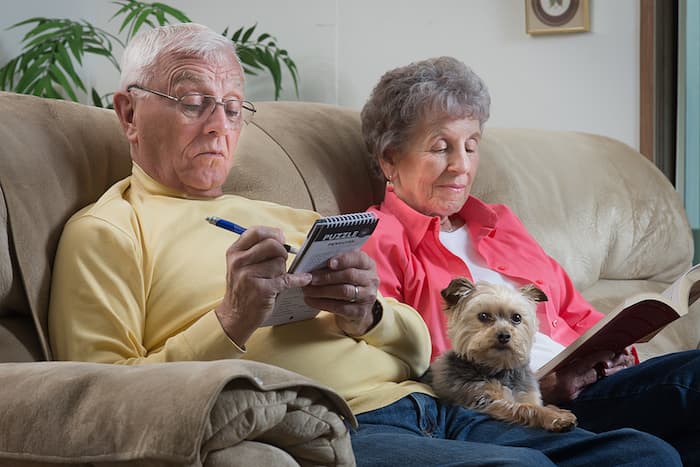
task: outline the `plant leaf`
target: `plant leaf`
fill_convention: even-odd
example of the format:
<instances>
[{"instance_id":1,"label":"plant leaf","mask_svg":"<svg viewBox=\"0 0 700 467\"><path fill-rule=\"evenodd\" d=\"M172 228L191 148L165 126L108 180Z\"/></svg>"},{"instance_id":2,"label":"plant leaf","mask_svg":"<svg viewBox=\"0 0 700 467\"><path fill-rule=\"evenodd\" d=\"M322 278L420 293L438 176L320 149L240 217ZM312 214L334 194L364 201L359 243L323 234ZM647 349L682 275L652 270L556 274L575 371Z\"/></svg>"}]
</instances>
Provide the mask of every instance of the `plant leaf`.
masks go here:
<instances>
[{"instance_id":1,"label":"plant leaf","mask_svg":"<svg viewBox=\"0 0 700 467\"><path fill-rule=\"evenodd\" d=\"M25 70L19 81L15 87L14 91L21 93L27 93L26 91L33 89L41 78L43 70L43 63L36 62Z\"/></svg>"},{"instance_id":2,"label":"plant leaf","mask_svg":"<svg viewBox=\"0 0 700 467\"><path fill-rule=\"evenodd\" d=\"M191 22L190 18L185 14L181 11L175 8L160 2L155 2L151 5L161 10L164 13L166 13L173 17L177 20L183 23L187 23Z\"/></svg>"},{"instance_id":3,"label":"plant leaf","mask_svg":"<svg viewBox=\"0 0 700 467\"><path fill-rule=\"evenodd\" d=\"M133 23L129 38L133 38L137 33L140 28L144 23L149 24L148 17L150 13L148 9L144 9L137 17Z\"/></svg>"},{"instance_id":4,"label":"plant leaf","mask_svg":"<svg viewBox=\"0 0 700 467\"><path fill-rule=\"evenodd\" d=\"M131 9L131 10L127 15L123 21L119 29L119 33L121 33L139 12L137 9ZM127 35L127 39L132 36L130 32Z\"/></svg>"},{"instance_id":5,"label":"plant leaf","mask_svg":"<svg viewBox=\"0 0 700 467\"><path fill-rule=\"evenodd\" d=\"M257 73L251 68L249 68L245 66L243 66L244 73L247 75L253 76L257 76Z\"/></svg>"},{"instance_id":6,"label":"plant leaf","mask_svg":"<svg viewBox=\"0 0 700 467\"><path fill-rule=\"evenodd\" d=\"M56 59L63 68L69 75L73 81L79 88L85 92L86 89L82 81L79 77L76 72L65 48L60 44L57 49ZM56 66L52 62L51 67Z\"/></svg>"},{"instance_id":7,"label":"plant leaf","mask_svg":"<svg viewBox=\"0 0 700 467\"><path fill-rule=\"evenodd\" d=\"M45 18L37 17L33 17L31 18L30 18L14 24L8 27L7 30L12 29L31 23L35 22L39 22L43 20L45 20Z\"/></svg>"},{"instance_id":8,"label":"plant leaf","mask_svg":"<svg viewBox=\"0 0 700 467\"><path fill-rule=\"evenodd\" d=\"M279 99L282 88L282 66L286 67L293 82L296 95L299 96L299 77L296 65L289 55L288 51L278 47L276 38L268 33L261 33L254 42L250 40L258 23L248 28L240 27L230 36L235 45L237 53L243 67L244 73L255 76L259 70L268 70L272 78L275 91L275 99ZM228 31L228 26L224 32L225 37Z\"/></svg>"},{"instance_id":9,"label":"plant leaf","mask_svg":"<svg viewBox=\"0 0 700 467\"><path fill-rule=\"evenodd\" d=\"M45 34L35 37L24 45L25 50L37 47L50 47L49 44L50 43L62 40L63 36L59 30L55 32L49 32Z\"/></svg>"},{"instance_id":10,"label":"plant leaf","mask_svg":"<svg viewBox=\"0 0 700 467\"><path fill-rule=\"evenodd\" d=\"M119 5L123 6L122 7L110 17L109 21L110 21L119 15L123 14L130 9L129 3L128 2L118 1L112 1L111 3Z\"/></svg>"},{"instance_id":11,"label":"plant leaf","mask_svg":"<svg viewBox=\"0 0 700 467\"><path fill-rule=\"evenodd\" d=\"M251 49L247 47L241 47L237 49L238 56L241 62L249 66L257 69L262 70L263 68L258 62L258 58L256 53L254 49Z\"/></svg>"},{"instance_id":12,"label":"plant leaf","mask_svg":"<svg viewBox=\"0 0 700 467\"><path fill-rule=\"evenodd\" d=\"M270 69L273 78L275 89L275 100L278 100L280 96L282 88L282 76L281 67L278 58L276 54L272 54L268 49L265 53L268 55L271 66Z\"/></svg>"},{"instance_id":13,"label":"plant leaf","mask_svg":"<svg viewBox=\"0 0 700 467\"><path fill-rule=\"evenodd\" d=\"M257 23L256 23L247 30L246 30L241 39L240 42L244 43L248 41L250 37L253 33L257 25Z\"/></svg>"},{"instance_id":14,"label":"plant leaf","mask_svg":"<svg viewBox=\"0 0 700 467\"><path fill-rule=\"evenodd\" d=\"M31 37L33 37L49 29L56 28L61 26L62 22L57 20L41 20L35 27L25 34L23 41L25 41Z\"/></svg>"},{"instance_id":15,"label":"plant leaf","mask_svg":"<svg viewBox=\"0 0 700 467\"><path fill-rule=\"evenodd\" d=\"M7 90L12 89L14 83L14 79L16 71L16 65L18 64L19 60L16 58L11 60L0 69L0 89Z\"/></svg>"},{"instance_id":16,"label":"plant leaf","mask_svg":"<svg viewBox=\"0 0 700 467\"><path fill-rule=\"evenodd\" d=\"M165 15L162 10L155 10L153 14L156 18L160 26L166 25L167 21Z\"/></svg>"},{"instance_id":17,"label":"plant leaf","mask_svg":"<svg viewBox=\"0 0 700 467\"><path fill-rule=\"evenodd\" d=\"M91 88L91 95L92 101L94 106L99 107L103 107L103 104L102 99L99 95L95 88Z\"/></svg>"},{"instance_id":18,"label":"plant leaf","mask_svg":"<svg viewBox=\"0 0 700 467\"><path fill-rule=\"evenodd\" d=\"M42 80L41 85L43 89L43 96L57 99L61 99L63 98L53 86L53 82L50 77L48 73Z\"/></svg>"},{"instance_id":19,"label":"plant leaf","mask_svg":"<svg viewBox=\"0 0 700 467\"><path fill-rule=\"evenodd\" d=\"M295 91L296 96L299 97L298 82L298 72L295 64L290 57L284 57L282 60L286 66L293 80Z\"/></svg>"},{"instance_id":20,"label":"plant leaf","mask_svg":"<svg viewBox=\"0 0 700 467\"><path fill-rule=\"evenodd\" d=\"M241 27L233 33L231 39L234 43L238 43L239 42L239 38L243 31L244 27Z\"/></svg>"},{"instance_id":21,"label":"plant leaf","mask_svg":"<svg viewBox=\"0 0 700 467\"><path fill-rule=\"evenodd\" d=\"M53 82L56 82L68 95L74 102L78 102L78 98L63 72L61 71L59 67L54 64L52 64L48 74Z\"/></svg>"}]
</instances>

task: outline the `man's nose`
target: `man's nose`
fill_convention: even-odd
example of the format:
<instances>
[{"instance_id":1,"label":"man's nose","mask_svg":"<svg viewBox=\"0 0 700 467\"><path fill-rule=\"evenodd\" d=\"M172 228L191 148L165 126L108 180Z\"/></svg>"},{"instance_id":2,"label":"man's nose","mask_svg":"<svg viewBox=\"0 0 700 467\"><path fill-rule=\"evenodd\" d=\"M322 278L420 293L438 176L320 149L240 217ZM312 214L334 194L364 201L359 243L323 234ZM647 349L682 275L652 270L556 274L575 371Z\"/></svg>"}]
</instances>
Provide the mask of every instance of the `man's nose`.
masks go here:
<instances>
[{"instance_id":1,"label":"man's nose","mask_svg":"<svg viewBox=\"0 0 700 467\"><path fill-rule=\"evenodd\" d=\"M212 133L222 134L232 130L235 126L229 119L226 114L223 102L215 102L211 111L206 117L205 123L206 127L205 129L207 133Z\"/></svg>"}]
</instances>

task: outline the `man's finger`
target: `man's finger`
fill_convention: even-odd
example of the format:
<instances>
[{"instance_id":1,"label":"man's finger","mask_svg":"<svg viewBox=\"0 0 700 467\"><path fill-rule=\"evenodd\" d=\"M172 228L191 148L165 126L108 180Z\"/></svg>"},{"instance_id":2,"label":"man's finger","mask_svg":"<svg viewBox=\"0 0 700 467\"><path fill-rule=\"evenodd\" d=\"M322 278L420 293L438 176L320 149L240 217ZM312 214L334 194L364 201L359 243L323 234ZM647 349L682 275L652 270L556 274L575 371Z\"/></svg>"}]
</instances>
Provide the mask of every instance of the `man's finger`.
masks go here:
<instances>
[{"instance_id":1,"label":"man's finger","mask_svg":"<svg viewBox=\"0 0 700 467\"><path fill-rule=\"evenodd\" d=\"M311 283L312 275L309 273L295 273L293 274L285 274L284 279L284 288L289 288L298 287L302 288L305 287Z\"/></svg>"}]
</instances>

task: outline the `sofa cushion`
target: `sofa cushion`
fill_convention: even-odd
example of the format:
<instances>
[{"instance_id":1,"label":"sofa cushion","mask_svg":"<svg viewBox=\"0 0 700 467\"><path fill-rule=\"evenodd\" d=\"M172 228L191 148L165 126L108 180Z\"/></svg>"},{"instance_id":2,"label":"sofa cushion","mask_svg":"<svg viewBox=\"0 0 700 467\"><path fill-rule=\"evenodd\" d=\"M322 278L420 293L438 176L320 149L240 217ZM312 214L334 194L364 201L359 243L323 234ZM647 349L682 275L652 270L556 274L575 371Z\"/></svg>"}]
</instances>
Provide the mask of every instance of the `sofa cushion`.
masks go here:
<instances>
[{"instance_id":1,"label":"sofa cushion","mask_svg":"<svg viewBox=\"0 0 700 467\"><path fill-rule=\"evenodd\" d=\"M481 167L473 188L474 194L489 202L505 203L512 208L547 252L565 268L579 290L585 291L601 280L639 280L669 283L688 268L693 255L692 237L681 199L667 178L639 153L623 143L603 136L564 131L486 128L481 149Z\"/></svg>"},{"instance_id":2,"label":"sofa cushion","mask_svg":"<svg viewBox=\"0 0 700 467\"><path fill-rule=\"evenodd\" d=\"M0 186L6 200L10 242L16 255L17 265L13 271L14 279L21 278L38 330L42 330L40 337L45 357L51 357L46 337L47 321L46 311L48 303L51 271L57 243L64 223L79 208L97 199L110 185L130 172L130 161L127 145L113 111L63 101L9 93L0 93L0 142ZM22 312L29 313L29 309L22 307Z\"/></svg>"},{"instance_id":3,"label":"sofa cushion","mask_svg":"<svg viewBox=\"0 0 700 467\"><path fill-rule=\"evenodd\" d=\"M16 260L9 230L8 213L2 188L0 185L0 317L9 316L19 313L27 314L28 307L16 266Z\"/></svg>"}]
</instances>

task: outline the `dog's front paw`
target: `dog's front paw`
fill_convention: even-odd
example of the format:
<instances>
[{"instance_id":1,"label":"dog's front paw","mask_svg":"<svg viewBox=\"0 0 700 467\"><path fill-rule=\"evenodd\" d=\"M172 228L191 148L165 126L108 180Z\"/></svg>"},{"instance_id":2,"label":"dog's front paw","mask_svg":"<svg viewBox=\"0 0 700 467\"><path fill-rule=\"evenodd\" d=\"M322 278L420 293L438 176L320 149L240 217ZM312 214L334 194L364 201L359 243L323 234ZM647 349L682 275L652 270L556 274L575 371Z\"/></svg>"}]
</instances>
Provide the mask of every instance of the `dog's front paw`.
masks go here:
<instances>
[{"instance_id":1,"label":"dog's front paw","mask_svg":"<svg viewBox=\"0 0 700 467\"><path fill-rule=\"evenodd\" d=\"M550 409L550 416L549 416L545 427L548 431L559 432L567 431L573 429L577 424L577 418L570 410L562 409L552 405L548 405L547 408Z\"/></svg>"}]
</instances>

